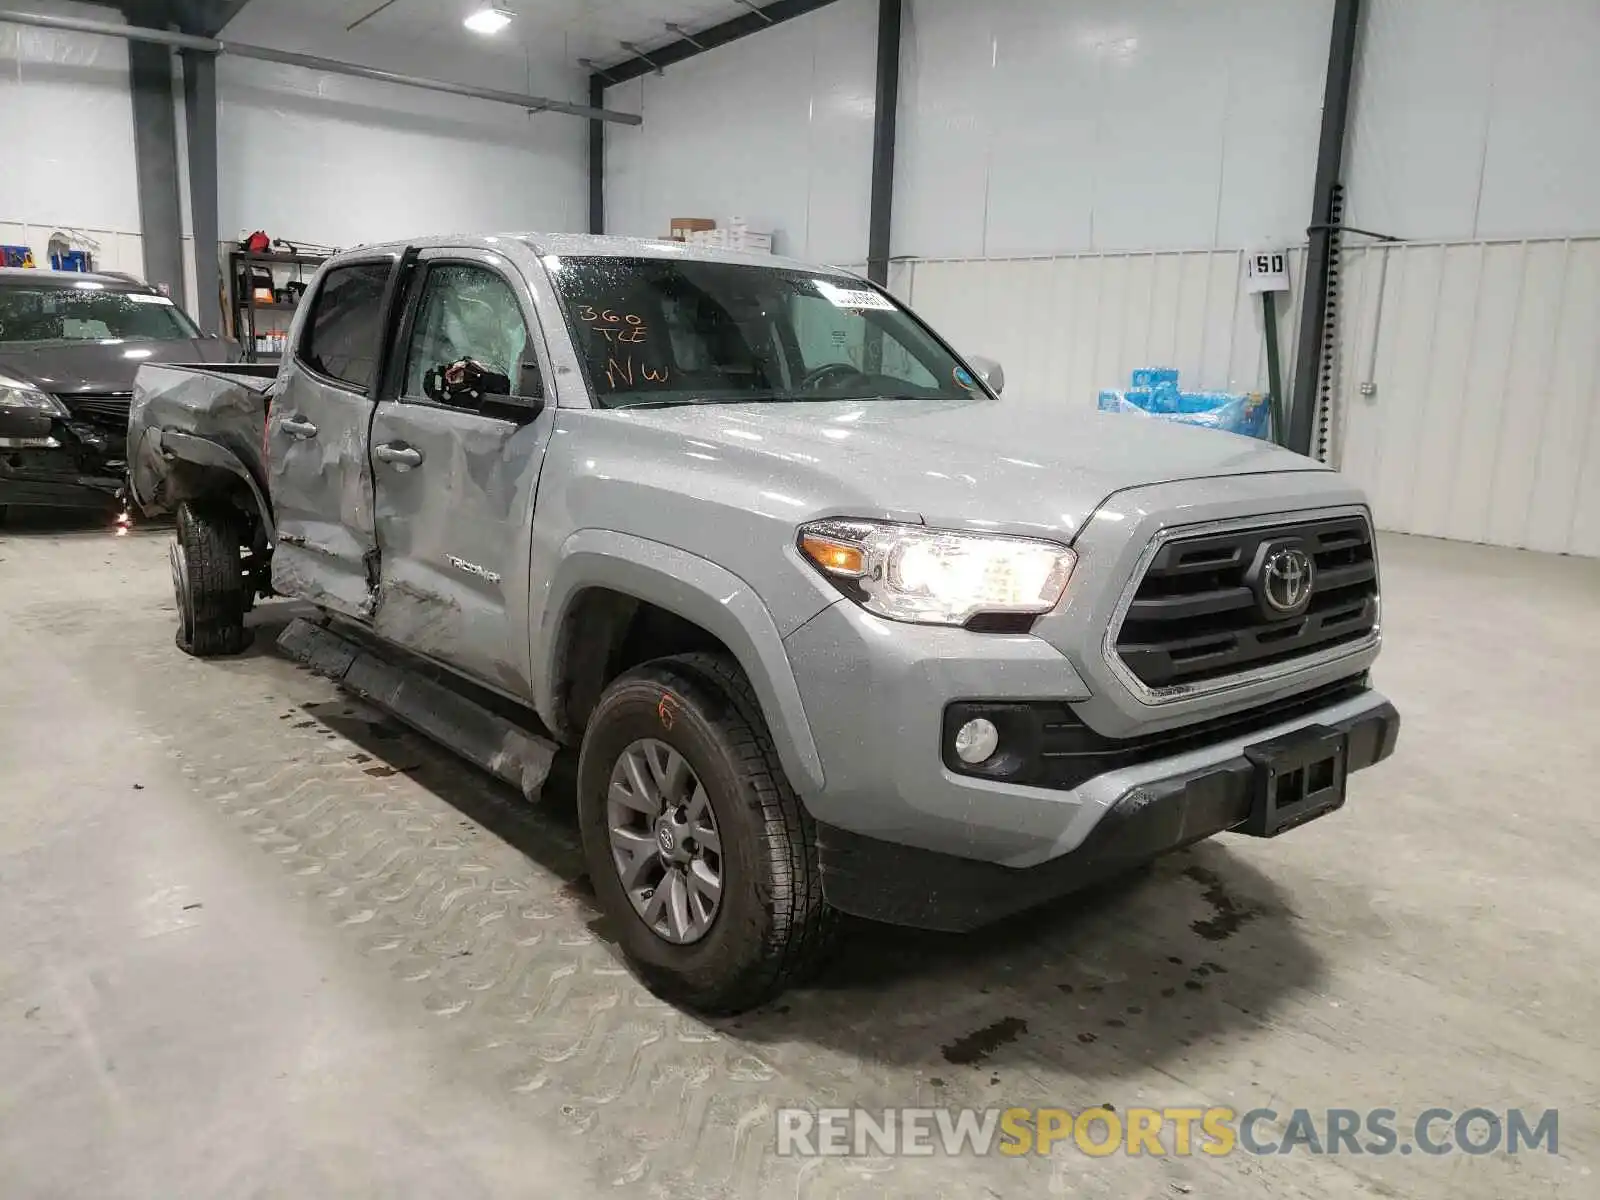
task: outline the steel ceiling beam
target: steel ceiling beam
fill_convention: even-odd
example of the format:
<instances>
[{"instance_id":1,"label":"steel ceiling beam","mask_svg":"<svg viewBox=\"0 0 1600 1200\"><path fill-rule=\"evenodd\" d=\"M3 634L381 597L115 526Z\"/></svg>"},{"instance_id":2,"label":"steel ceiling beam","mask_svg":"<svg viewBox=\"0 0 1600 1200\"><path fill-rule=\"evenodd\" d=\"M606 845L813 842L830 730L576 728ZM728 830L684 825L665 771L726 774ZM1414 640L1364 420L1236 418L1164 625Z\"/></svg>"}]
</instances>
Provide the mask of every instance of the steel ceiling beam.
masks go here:
<instances>
[{"instance_id":1,"label":"steel ceiling beam","mask_svg":"<svg viewBox=\"0 0 1600 1200\"><path fill-rule=\"evenodd\" d=\"M0 22L108 36L187 50L229 55L283 64L510 105L529 111L547 111L591 119L631 125L643 124L639 115L548 98L472 86L394 72L305 54L134 25L119 24L69 17L0 10Z\"/></svg>"},{"instance_id":2,"label":"steel ceiling beam","mask_svg":"<svg viewBox=\"0 0 1600 1200\"><path fill-rule=\"evenodd\" d=\"M248 0L115 0L125 20L131 24L161 29L175 28L187 34L214 37L244 8Z\"/></svg>"},{"instance_id":3,"label":"steel ceiling beam","mask_svg":"<svg viewBox=\"0 0 1600 1200\"><path fill-rule=\"evenodd\" d=\"M650 74L723 45L827 6L835 0L776 0L762 6L746 4L750 11L740 16L692 34L661 47L647 50L648 58L640 54L616 64L595 68L596 74L603 74L608 83L615 84Z\"/></svg>"}]
</instances>

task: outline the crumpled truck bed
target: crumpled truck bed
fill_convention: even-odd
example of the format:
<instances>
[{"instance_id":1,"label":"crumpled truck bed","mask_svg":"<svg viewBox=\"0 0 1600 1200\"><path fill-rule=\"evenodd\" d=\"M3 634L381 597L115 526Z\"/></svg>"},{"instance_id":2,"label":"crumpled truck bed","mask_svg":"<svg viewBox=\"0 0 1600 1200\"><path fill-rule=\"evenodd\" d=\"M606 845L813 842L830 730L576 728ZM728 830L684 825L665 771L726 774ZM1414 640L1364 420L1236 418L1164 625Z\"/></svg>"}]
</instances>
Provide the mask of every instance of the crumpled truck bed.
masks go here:
<instances>
[{"instance_id":1,"label":"crumpled truck bed","mask_svg":"<svg viewBox=\"0 0 1600 1200\"><path fill-rule=\"evenodd\" d=\"M270 390L277 377L256 366L233 366L152 364L139 367L130 413L127 454L132 495L146 515L159 515L171 507L165 485L169 467L161 446L161 435L169 432L202 438L229 450L248 470L263 494L267 485L262 447Z\"/></svg>"}]
</instances>

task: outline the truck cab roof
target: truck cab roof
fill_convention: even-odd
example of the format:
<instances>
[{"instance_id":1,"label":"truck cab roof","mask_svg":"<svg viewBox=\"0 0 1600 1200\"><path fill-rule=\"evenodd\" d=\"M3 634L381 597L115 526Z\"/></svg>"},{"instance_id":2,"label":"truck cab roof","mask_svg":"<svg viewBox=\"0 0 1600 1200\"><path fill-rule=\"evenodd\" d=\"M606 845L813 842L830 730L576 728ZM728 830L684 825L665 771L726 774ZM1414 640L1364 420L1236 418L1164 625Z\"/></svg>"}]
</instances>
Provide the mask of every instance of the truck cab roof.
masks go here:
<instances>
[{"instance_id":1,"label":"truck cab roof","mask_svg":"<svg viewBox=\"0 0 1600 1200\"><path fill-rule=\"evenodd\" d=\"M564 233L511 232L495 234L465 234L430 236L352 248L335 257L334 262L379 252L399 253L410 247L421 249L441 247L479 249L491 252L513 253L522 249L538 257L550 255L565 257L621 257L690 260L759 266L779 269L818 270L818 264L768 253L717 248L668 240L607 235ZM850 268L832 267L826 268L848 276L860 274Z\"/></svg>"}]
</instances>

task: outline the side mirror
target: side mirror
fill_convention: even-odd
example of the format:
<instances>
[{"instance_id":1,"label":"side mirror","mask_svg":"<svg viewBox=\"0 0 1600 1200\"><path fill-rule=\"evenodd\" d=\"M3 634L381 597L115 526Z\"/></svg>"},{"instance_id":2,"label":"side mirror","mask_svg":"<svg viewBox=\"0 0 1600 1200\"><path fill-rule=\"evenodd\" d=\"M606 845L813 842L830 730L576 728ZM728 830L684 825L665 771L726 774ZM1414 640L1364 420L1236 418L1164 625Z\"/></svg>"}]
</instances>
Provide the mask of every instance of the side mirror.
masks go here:
<instances>
[{"instance_id":1,"label":"side mirror","mask_svg":"<svg viewBox=\"0 0 1600 1200\"><path fill-rule=\"evenodd\" d=\"M1005 377L1002 365L996 360L981 356L968 356L968 362L972 368L993 393L999 395L1004 391Z\"/></svg>"},{"instance_id":2,"label":"side mirror","mask_svg":"<svg viewBox=\"0 0 1600 1200\"><path fill-rule=\"evenodd\" d=\"M486 396L493 394L509 394L511 390L509 377L472 358L465 358L432 368L423 377L423 392L430 400L447 406L469 410L477 410Z\"/></svg>"},{"instance_id":3,"label":"side mirror","mask_svg":"<svg viewBox=\"0 0 1600 1200\"><path fill-rule=\"evenodd\" d=\"M497 392L485 394L477 410L482 414L522 425L530 423L540 415L546 406L543 381L537 361L527 361L519 364L519 383L517 393Z\"/></svg>"},{"instance_id":4,"label":"side mirror","mask_svg":"<svg viewBox=\"0 0 1600 1200\"><path fill-rule=\"evenodd\" d=\"M537 360L531 360L520 363L518 394L529 398L544 399L545 393L541 372Z\"/></svg>"},{"instance_id":5,"label":"side mirror","mask_svg":"<svg viewBox=\"0 0 1600 1200\"><path fill-rule=\"evenodd\" d=\"M532 422L544 409L543 386L539 379L536 364L521 364L519 374L522 387L533 390L533 394L513 394L509 376L471 358L466 358L428 371L423 378L423 393L436 403L523 425Z\"/></svg>"},{"instance_id":6,"label":"side mirror","mask_svg":"<svg viewBox=\"0 0 1600 1200\"><path fill-rule=\"evenodd\" d=\"M485 396L476 410L482 415L522 425L530 424L541 414L547 404L542 397L508 394L491 394Z\"/></svg>"}]
</instances>

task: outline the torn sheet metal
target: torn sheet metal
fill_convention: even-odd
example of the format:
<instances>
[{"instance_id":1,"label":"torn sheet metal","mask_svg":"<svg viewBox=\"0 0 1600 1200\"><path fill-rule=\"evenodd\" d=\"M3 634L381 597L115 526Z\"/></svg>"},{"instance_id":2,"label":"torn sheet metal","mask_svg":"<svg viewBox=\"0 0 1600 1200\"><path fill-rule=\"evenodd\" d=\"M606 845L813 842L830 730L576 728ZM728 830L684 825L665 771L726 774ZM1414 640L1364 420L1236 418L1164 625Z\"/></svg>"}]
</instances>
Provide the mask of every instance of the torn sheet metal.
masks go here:
<instances>
[{"instance_id":1,"label":"torn sheet metal","mask_svg":"<svg viewBox=\"0 0 1600 1200\"><path fill-rule=\"evenodd\" d=\"M249 470L257 484L265 491L266 479L262 461L262 440L272 379L219 366L147 365L141 367L136 378L128 428L128 460L134 495L146 512L152 515L169 510L163 485L169 469L161 448L159 433L169 430L201 437L225 448Z\"/></svg>"}]
</instances>

